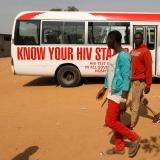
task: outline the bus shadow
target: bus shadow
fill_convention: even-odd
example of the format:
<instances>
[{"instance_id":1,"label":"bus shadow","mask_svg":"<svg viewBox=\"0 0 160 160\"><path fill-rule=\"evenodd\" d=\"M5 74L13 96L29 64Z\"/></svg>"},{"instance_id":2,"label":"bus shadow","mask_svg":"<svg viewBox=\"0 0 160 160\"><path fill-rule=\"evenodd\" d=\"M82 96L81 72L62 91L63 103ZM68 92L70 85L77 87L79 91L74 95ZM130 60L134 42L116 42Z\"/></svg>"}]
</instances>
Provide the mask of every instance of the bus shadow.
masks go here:
<instances>
[{"instance_id":1,"label":"bus shadow","mask_svg":"<svg viewBox=\"0 0 160 160\"><path fill-rule=\"evenodd\" d=\"M57 86L55 87L59 86L59 85L56 79L52 77L39 77L23 85L25 87L40 86ZM93 84L103 84L104 82L104 77L91 77L87 78L82 78L80 84L76 87L82 86L84 84L88 84L86 85Z\"/></svg>"},{"instance_id":2,"label":"bus shadow","mask_svg":"<svg viewBox=\"0 0 160 160\"><path fill-rule=\"evenodd\" d=\"M80 85L87 84L87 85L94 84L104 84L104 79L105 81L104 77L88 77L86 78L82 78L80 84Z\"/></svg>"},{"instance_id":3,"label":"bus shadow","mask_svg":"<svg viewBox=\"0 0 160 160\"><path fill-rule=\"evenodd\" d=\"M38 152L36 151L40 148L37 146L31 146L29 147L23 151L23 152L18 154L18 155L11 159L14 160L29 160L29 157L36 152Z\"/></svg>"},{"instance_id":4,"label":"bus shadow","mask_svg":"<svg viewBox=\"0 0 160 160\"><path fill-rule=\"evenodd\" d=\"M103 84L105 80L105 77L88 77L86 78L82 78L81 83L82 84ZM153 84L160 84L160 78L153 78Z\"/></svg>"},{"instance_id":5,"label":"bus shadow","mask_svg":"<svg viewBox=\"0 0 160 160\"><path fill-rule=\"evenodd\" d=\"M90 77L88 78L82 78L80 85L87 84L87 85L94 84L104 84L105 78L106 77ZM153 84L160 84L160 78L153 78Z\"/></svg>"},{"instance_id":6,"label":"bus shadow","mask_svg":"<svg viewBox=\"0 0 160 160\"><path fill-rule=\"evenodd\" d=\"M152 80L153 82L151 83L156 84L160 84L160 78L153 78Z\"/></svg>"},{"instance_id":7,"label":"bus shadow","mask_svg":"<svg viewBox=\"0 0 160 160\"><path fill-rule=\"evenodd\" d=\"M41 86L55 86L53 85L58 86L58 82L56 81L57 80L52 77L40 77L38 78L37 78L23 85L25 87Z\"/></svg>"},{"instance_id":8,"label":"bus shadow","mask_svg":"<svg viewBox=\"0 0 160 160\"><path fill-rule=\"evenodd\" d=\"M59 85L56 79L52 77L39 77L35 79L25 84L24 83L24 87L39 86L53 86L55 85L56 87L59 86ZM103 77L89 77L85 78L83 77L80 82L80 83L77 87L84 85L100 84L102 84L103 86L105 78ZM153 78L153 84L160 84L160 78Z\"/></svg>"}]
</instances>

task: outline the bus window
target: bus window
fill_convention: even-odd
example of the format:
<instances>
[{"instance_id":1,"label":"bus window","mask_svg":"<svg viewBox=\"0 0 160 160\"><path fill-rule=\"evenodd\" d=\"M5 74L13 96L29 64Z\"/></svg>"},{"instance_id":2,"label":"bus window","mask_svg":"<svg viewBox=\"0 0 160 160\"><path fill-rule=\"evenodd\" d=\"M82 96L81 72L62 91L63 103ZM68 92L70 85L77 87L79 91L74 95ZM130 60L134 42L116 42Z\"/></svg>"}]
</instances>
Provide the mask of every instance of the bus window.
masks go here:
<instances>
[{"instance_id":1,"label":"bus window","mask_svg":"<svg viewBox=\"0 0 160 160\"><path fill-rule=\"evenodd\" d=\"M107 22L89 22L88 25L88 43L91 44L106 44L106 37L110 29Z\"/></svg>"},{"instance_id":2,"label":"bus window","mask_svg":"<svg viewBox=\"0 0 160 160\"><path fill-rule=\"evenodd\" d=\"M91 44L106 44L106 38L109 32L113 30L119 30L122 35L122 44L130 44L130 23L128 22L89 22L88 25L88 43Z\"/></svg>"},{"instance_id":3,"label":"bus window","mask_svg":"<svg viewBox=\"0 0 160 160\"><path fill-rule=\"evenodd\" d=\"M63 34L62 25L63 27L63 22L49 21L43 21L42 26L42 43L47 44L58 44L63 43L62 34Z\"/></svg>"},{"instance_id":4,"label":"bus window","mask_svg":"<svg viewBox=\"0 0 160 160\"><path fill-rule=\"evenodd\" d=\"M17 21L16 25L15 40L15 44L18 45L37 45L39 44L40 30L40 21L35 21L31 20L33 21Z\"/></svg>"},{"instance_id":5,"label":"bus window","mask_svg":"<svg viewBox=\"0 0 160 160\"><path fill-rule=\"evenodd\" d=\"M148 49L153 50L155 49L155 28L153 27L148 27L147 30L147 45Z\"/></svg>"},{"instance_id":6,"label":"bus window","mask_svg":"<svg viewBox=\"0 0 160 160\"><path fill-rule=\"evenodd\" d=\"M85 23L83 22L64 22L64 44L84 44L85 30Z\"/></svg>"},{"instance_id":7,"label":"bus window","mask_svg":"<svg viewBox=\"0 0 160 160\"><path fill-rule=\"evenodd\" d=\"M111 30L117 30L121 33L122 37L122 44L130 44L130 23L128 22L110 22Z\"/></svg>"},{"instance_id":8,"label":"bus window","mask_svg":"<svg viewBox=\"0 0 160 160\"><path fill-rule=\"evenodd\" d=\"M44 21L42 25L42 43L49 44L84 44L85 27L85 23L83 22L66 22L48 21Z\"/></svg>"}]
</instances>

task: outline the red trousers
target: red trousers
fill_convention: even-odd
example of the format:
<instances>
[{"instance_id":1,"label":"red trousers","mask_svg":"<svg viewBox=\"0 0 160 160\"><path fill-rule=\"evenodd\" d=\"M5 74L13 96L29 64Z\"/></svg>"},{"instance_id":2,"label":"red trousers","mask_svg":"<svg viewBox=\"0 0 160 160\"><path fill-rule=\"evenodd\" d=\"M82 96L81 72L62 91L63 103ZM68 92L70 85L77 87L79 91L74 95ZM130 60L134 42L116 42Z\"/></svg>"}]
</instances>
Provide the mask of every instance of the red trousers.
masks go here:
<instances>
[{"instance_id":1,"label":"red trousers","mask_svg":"<svg viewBox=\"0 0 160 160\"><path fill-rule=\"evenodd\" d=\"M130 140L133 141L137 140L138 136L135 132L133 132L123 124L120 121L120 115L119 104L118 104L115 102L111 100L108 100L108 107L106 113L105 121L107 126L113 130L114 132L115 137L115 141L116 149L119 150L123 150L125 146L124 147L124 142L123 138L124 136Z\"/></svg>"}]
</instances>

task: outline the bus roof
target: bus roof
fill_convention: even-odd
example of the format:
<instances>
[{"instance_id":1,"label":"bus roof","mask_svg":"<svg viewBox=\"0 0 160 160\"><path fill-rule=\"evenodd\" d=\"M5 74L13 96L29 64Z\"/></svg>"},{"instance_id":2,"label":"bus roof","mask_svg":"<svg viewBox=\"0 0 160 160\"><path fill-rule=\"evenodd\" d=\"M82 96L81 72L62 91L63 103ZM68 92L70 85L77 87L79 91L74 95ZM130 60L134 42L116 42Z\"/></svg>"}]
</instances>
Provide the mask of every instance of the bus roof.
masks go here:
<instances>
[{"instance_id":1,"label":"bus roof","mask_svg":"<svg viewBox=\"0 0 160 160\"><path fill-rule=\"evenodd\" d=\"M152 13L134 12L80 12L62 11L30 11L26 12L21 12L21 13L17 15L16 19L25 20L37 19L42 20L46 20L44 19L51 20L73 20L106 20L113 21L111 20L118 21L160 21L160 13Z\"/></svg>"}]
</instances>

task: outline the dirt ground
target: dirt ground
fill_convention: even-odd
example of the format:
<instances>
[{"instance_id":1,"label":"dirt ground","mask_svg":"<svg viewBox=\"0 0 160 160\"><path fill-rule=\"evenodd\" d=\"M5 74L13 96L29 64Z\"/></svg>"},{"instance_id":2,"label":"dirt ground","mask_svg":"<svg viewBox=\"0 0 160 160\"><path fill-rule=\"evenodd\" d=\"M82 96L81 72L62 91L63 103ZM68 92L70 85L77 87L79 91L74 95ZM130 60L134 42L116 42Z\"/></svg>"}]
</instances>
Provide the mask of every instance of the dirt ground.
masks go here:
<instances>
[{"instance_id":1,"label":"dirt ground","mask_svg":"<svg viewBox=\"0 0 160 160\"><path fill-rule=\"evenodd\" d=\"M129 159L127 153L128 150L127 146L125 155L113 156L103 155L102 157L99 153L113 147L113 134L109 128L103 126L106 107L100 108L102 101L96 101L95 97L98 90L103 86L103 79L92 78L83 80L80 86L75 88L63 88L57 85L52 78L48 78L33 76L21 76L15 75L11 72L10 59L8 58L0 58L0 137L0 160L112 160L120 160ZM160 160L160 124L153 124L151 118L151 112L145 113L147 109L143 108L141 111L141 115L137 126L135 130L141 135L142 139L141 147L136 157L131 159L142 160ZM151 92L148 96L149 101L149 106L153 108L156 112L160 111L160 80L154 80L154 84L152 86ZM127 140L126 143L128 145Z\"/></svg>"}]
</instances>

